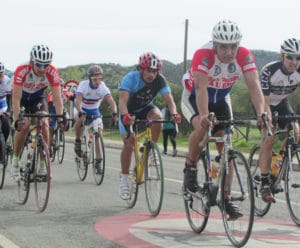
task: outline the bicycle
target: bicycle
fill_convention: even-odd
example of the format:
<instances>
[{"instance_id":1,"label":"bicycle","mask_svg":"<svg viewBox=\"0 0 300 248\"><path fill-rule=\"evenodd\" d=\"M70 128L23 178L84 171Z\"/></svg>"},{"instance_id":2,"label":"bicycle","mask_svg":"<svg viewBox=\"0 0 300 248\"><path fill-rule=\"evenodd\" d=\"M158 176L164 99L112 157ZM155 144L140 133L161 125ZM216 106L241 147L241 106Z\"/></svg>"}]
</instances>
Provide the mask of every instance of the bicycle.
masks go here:
<instances>
[{"instance_id":1,"label":"bicycle","mask_svg":"<svg viewBox=\"0 0 300 248\"><path fill-rule=\"evenodd\" d=\"M2 124L3 118L8 118L10 114L6 113L1 113L0 116L0 189L2 189L4 184L5 177L9 154L7 148L8 147L5 141L4 135L2 131Z\"/></svg>"},{"instance_id":2,"label":"bicycle","mask_svg":"<svg viewBox=\"0 0 300 248\"><path fill-rule=\"evenodd\" d=\"M61 164L62 164L64 158L65 148L65 135L64 133L59 126L57 126L54 131L53 136L53 140L51 145L50 146L51 154L52 152L51 162L53 162L55 161L56 153L57 155L58 163Z\"/></svg>"},{"instance_id":3,"label":"bicycle","mask_svg":"<svg viewBox=\"0 0 300 248\"><path fill-rule=\"evenodd\" d=\"M276 130L273 134L277 137L283 133L286 138L284 151L282 155L275 154L278 165L279 163L278 171L272 168L273 171L271 175L271 190L273 194L276 194L284 191L286 200L288 210L291 218L296 225L300 226L300 179L298 173L294 170L294 166L300 166L299 154L300 146L295 141L293 130L292 121L300 121L300 115L290 116L276 116L272 119L276 122L280 119L287 120L288 122L286 129L280 130ZM259 157L260 143L253 146L250 152L249 159L249 164L253 181L255 196L255 212L257 216L262 217L267 214L271 206L271 203L264 202L259 191L259 187L261 183L259 164ZM281 182L284 182L284 190L281 188Z\"/></svg>"},{"instance_id":4,"label":"bicycle","mask_svg":"<svg viewBox=\"0 0 300 248\"><path fill-rule=\"evenodd\" d=\"M49 198L51 178L50 165L50 158L49 153L48 146L43 137L42 132L42 118L64 118L64 115L48 114L40 113L32 114L24 113L24 110L21 110L20 117L21 121L25 117L32 118L30 117L37 118L35 125L30 128L19 156L20 174L20 180L17 181L18 186L18 190L19 204L23 205L27 202L29 194L30 188L30 183L34 183L35 189L35 198L37 207L40 212L42 212L46 209L48 202ZM40 174L39 171L44 164L46 172L45 174Z\"/></svg>"},{"instance_id":5,"label":"bicycle","mask_svg":"<svg viewBox=\"0 0 300 248\"><path fill-rule=\"evenodd\" d=\"M211 136L211 127L208 131L205 138L200 144L203 150L199 157L197 164L198 176L197 174L198 188L197 192L193 193L188 192L183 184L183 197L187 219L192 230L197 233L201 233L206 227L210 213L211 207L218 206L221 212L226 233L231 243L237 247L241 247L246 244L251 234L254 218L254 197L250 171L246 159L242 153L236 150L231 147L231 132L230 125L244 125L250 122L245 120L222 120L213 122L216 124L224 124L229 127L225 127L225 136L215 137ZM242 210L243 217L233 219L229 217L226 211L226 202L229 197L230 202L238 203L238 207ZM217 167L213 167L212 160L212 154L210 146L211 142L216 143L225 143L219 161ZM214 114L210 112L210 119L213 120Z\"/></svg>"},{"instance_id":6,"label":"bicycle","mask_svg":"<svg viewBox=\"0 0 300 248\"><path fill-rule=\"evenodd\" d=\"M134 150L131 161L131 164L128 179L129 179L130 197L126 201L129 208L133 208L135 206L137 199L140 185L145 183L145 192L148 209L152 216L157 216L161 209L163 199L164 187L164 175L162 159L158 145L152 141L152 135L151 126L155 123L171 122L168 120L160 120L162 119L154 120L141 120L135 119L135 125L130 125L129 128L128 136L135 131ZM146 127L144 131L139 131L137 127L140 124Z\"/></svg>"},{"instance_id":7,"label":"bicycle","mask_svg":"<svg viewBox=\"0 0 300 248\"><path fill-rule=\"evenodd\" d=\"M81 146L83 149L83 153L81 157L76 154L75 160L77 167L77 173L81 181L84 181L86 178L89 164L92 164L93 170L93 174L96 185L100 185L103 182L105 170L105 150L104 143L102 135L98 131L98 119L103 117L98 115L87 115L86 122L81 124L84 126L83 134L81 138ZM88 119L92 119L92 123L87 124Z\"/></svg>"}]
</instances>

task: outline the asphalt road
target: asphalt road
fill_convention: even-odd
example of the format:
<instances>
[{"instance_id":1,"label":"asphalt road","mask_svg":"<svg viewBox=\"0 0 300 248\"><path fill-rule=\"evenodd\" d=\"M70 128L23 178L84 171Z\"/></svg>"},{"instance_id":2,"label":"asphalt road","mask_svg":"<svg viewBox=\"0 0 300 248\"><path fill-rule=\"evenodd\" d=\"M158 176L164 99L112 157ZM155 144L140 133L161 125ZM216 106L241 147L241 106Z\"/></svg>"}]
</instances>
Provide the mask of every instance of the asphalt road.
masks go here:
<instances>
[{"instance_id":1,"label":"asphalt road","mask_svg":"<svg viewBox=\"0 0 300 248\"><path fill-rule=\"evenodd\" d=\"M230 246L230 242L227 240L222 223L218 217L218 209L213 210L216 215L208 223L206 236L193 233L184 217L184 207L181 192L184 158L178 157L164 156L165 180L165 190L163 206L160 215L156 218L151 218L148 213L143 188L140 192L137 204L133 209L128 209L124 201L120 199L118 193L120 165L119 159L121 150L114 148L106 148L106 171L103 183L99 186L95 185L91 170L89 170L87 178L84 182L79 181L77 174L74 160L73 145L67 143L67 151L63 165L58 165L56 160L52 166L52 180L49 204L45 212L39 213L36 208L34 196L34 187L32 187L28 201L25 205L18 205L17 200L17 187L11 178L7 175L4 187L0 192L0 248L37 248L70 247L74 248L99 247L206 247L211 245L217 247ZM266 224L261 220L256 221L262 225L254 226L253 230L262 228L266 235L273 235L272 230L276 230L277 236L279 227L274 225L275 220L284 224L284 231L291 229L298 236L297 230L289 217L286 207L283 194L281 194L266 217ZM264 247L284 247L291 243L295 248L300 242L285 238L282 246L282 241L274 240L264 242ZM126 223L130 221L136 221L136 225L127 228ZM167 226L168 236L160 235L167 230L156 230ZM142 221L147 221L147 228L143 227L141 232L140 227ZM247 247L253 247L257 246L254 238ZM121 240L121 234L126 232L125 240ZM220 238L216 239L216 233L220 233ZM135 243L131 243L133 235ZM281 233L282 238L287 234ZM209 236L210 231L215 234ZM261 241L263 237L256 238ZM158 239L163 239L159 244Z\"/></svg>"}]
</instances>

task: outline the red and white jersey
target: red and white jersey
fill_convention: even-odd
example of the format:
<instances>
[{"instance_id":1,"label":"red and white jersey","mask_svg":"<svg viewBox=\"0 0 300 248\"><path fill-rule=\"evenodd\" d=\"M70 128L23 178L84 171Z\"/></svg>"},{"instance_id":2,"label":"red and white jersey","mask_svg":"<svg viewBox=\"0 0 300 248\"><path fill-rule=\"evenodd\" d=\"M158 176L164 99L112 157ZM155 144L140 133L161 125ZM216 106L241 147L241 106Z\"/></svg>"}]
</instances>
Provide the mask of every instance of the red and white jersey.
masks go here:
<instances>
[{"instance_id":1,"label":"red and white jersey","mask_svg":"<svg viewBox=\"0 0 300 248\"><path fill-rule=\"evenodd\" d=\"M222 63L218 58L213 47L213 43L209 42L195 52L192 60L191 67L189 75L185 75L184 80L183 86L194 95L194 85L192 75L193 72L197 72L202 73L208 75L209 87L208 85L209 101L210 103L214 103L224 99L225 97L230 91L234 83L239 79L240 75L250 71L256 70L256 67L253 55L248 49L243 47L239 47L236 58L232 62L228 64Z\"/></svg>"},{"instance_id":2,"label":"red and white jersey","mask_svg":"<svg viewBox=\"0 0 300 248\"><path fill-rule=\"evenodd\" d=\"M46 69L44 76L39 77L33 72L33 68L30 64L26 64L18 67L15 71L13 80L13 84L19 86L23 86L22 99L29 101L29 100L33 100L44 95L44 90L49 86L54 87L60 87L60 75L58 70L53 65L49 65Z\"/></svg>"}]
</instances>

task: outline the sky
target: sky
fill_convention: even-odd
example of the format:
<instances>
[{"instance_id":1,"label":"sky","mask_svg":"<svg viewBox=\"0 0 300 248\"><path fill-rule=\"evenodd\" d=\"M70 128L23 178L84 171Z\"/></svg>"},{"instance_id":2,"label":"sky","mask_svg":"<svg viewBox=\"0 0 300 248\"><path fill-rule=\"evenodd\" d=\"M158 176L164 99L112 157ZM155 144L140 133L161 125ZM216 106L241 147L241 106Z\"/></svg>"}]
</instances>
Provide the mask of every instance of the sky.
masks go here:
<instances>
[{"instance_id":1,"label":"sky","mask_svg":"<svg viewBox=\"0 0 300 248\"><path fill-rule=\"evenodd\" d=\"M82 1L70 0L50 0L46 1L36 0L2 0L0 19L2 34L0 40L0 60L8 69L13 70L20 64L29 61L29 56L32 46L36 44L46 44L53 52L53 64L60 69L72 65L79 65L91 63L114 63L129 66L137 64L138 58L141 53L148 51L154 52L162 59L167 60L175 64L181 63L184 58L185 24L188 19L187 40L187 59L191 59L195 51L211 39L211 32L214 25L221 19L229 19L237 23L243 34L242 45L250 49L260 49L279 52L280 46L283 40L292 37L300 38L300 32L298 18L300 11L300 0L281 1L267 0L253 0L249 1L235 0L155 0L148 1L140 0L86 0Z\"/></svg>"}]
</instances>

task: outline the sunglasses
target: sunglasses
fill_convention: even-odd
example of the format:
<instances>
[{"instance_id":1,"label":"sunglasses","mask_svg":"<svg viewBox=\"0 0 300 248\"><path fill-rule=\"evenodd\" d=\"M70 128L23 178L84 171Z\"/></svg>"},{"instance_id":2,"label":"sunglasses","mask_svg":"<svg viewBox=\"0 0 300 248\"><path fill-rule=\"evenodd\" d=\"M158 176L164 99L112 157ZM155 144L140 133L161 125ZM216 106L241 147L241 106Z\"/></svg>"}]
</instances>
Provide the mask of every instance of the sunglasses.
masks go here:
<instances>
[{"instance_id":1,"label":"sunglasses","mask_svg":"<svg viewBox=\"0 0 300 248\"><path fill-rule=\"evenodd\" d=\"M103 77L97 76L93 76L92 75L91 80L96 80L94 81L99 80L103 80Z\"/></svg>"},{"instance_id":2,"label":"sunglasses","mask_svg":"<svg viewBox=\"0 0 300 248\"><path fill-rule=\"evenodd\" d=\"M300 56L298 55L285 54L285 58L289 60L293 60L300 61Z\"/></svg>"},{"instance_id":3,"label":"sunglasses","mask_svg":"<svg viewBox=\"0 0 300 248\"><path fill-rule=\"evenodd\" d=\"M35 66L39 68L47 68L50 64L36 63L35 62Z\"/></svg>"}]
</instances>

